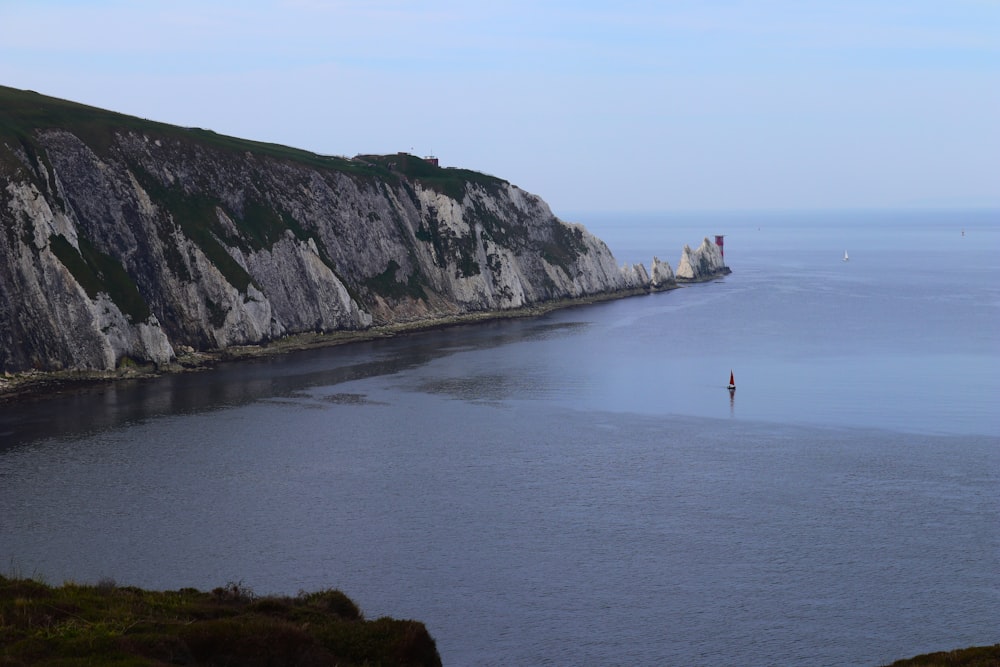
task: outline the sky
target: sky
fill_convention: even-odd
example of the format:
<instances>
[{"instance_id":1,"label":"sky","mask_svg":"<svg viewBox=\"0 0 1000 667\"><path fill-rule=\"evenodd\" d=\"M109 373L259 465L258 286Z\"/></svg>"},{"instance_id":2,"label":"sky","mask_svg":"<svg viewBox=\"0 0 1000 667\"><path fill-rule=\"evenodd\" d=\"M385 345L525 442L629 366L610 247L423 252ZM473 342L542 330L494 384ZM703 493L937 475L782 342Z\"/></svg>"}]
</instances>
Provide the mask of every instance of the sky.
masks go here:
<instances>
[{"instance_id":1,"label":"sky","mask_svg":"<svg viewBox=\"0 0 1000 667\"><path fill-rule=\"evenodd\" d=\"M486 2L435 0L0 0L0 83L163 122L336 155L407 152L438 157L443 166L469 168L498 176L544 198L558 215L570 212L1000 207L1000 0L518 0Z\"/></svg>"}]
</instances>

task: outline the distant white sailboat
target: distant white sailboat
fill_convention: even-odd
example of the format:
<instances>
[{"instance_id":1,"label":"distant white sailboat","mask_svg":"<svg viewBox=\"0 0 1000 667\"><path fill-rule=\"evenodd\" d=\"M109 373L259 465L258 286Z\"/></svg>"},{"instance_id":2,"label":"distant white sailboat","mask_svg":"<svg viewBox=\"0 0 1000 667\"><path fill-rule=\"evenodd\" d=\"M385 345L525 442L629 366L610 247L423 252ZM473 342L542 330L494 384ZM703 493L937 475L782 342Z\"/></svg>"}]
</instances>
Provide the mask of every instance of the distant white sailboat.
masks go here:
<instances>
[{"instance_id":1,"label":"distant white sailboat","mask_svg":"<svg viewBox=\"0 0 1000 667\"><path fill-rule=\"evenodd\" d=\"M849 261L849 257L847 251L845 250L843 258L844 263L845 262Z\"/></svg>"}]
</instances>

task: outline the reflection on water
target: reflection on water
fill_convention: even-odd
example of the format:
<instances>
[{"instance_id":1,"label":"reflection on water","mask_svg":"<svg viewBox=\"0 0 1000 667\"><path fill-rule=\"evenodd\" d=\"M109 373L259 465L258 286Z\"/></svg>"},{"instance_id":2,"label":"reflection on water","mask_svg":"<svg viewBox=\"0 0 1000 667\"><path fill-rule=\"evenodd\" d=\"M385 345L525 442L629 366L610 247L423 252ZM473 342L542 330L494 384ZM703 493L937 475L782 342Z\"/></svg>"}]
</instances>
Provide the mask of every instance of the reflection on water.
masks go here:
<instances>
[{"instance_id":1,"label":"reflection on water","mask_svg":"<svg viewBox=\"0 0 1000 667\"><path fill-rule=\"evenodd\" d=\"M191 414L248 404L264 398L286 397L313 387L334 386L362 378L390 375L425 365L443 357L527 342L551 340L585 330L590 324L584 321L561 321L513 320L425 332L388 340L354 344L288 354L282 356L222 364L210 370L76 388L68 387L54 396L43 396L0 406L0 449L50 437L97 432L166 415ZM428 382L426 390L498 400L516 395L520 387L499 373L490 378L456 378L435 383ZM334 395L325 399L334 402L359 402L349 395Z\"/></svg>"},{"instance_id":2,"label":"reflection on water","mask_svg":"<svg viewBox=\"0 0 1000 667\"><path fill-rule=\"evenodd\" d=\"M367 396L363 394L349 393L337 393L329 395L323 396L321 400L338 405L383 405L385 404L377 401L369 400Z\"/></svg>"},{"instance_id":3,"label":"reflection on water","mask_svg":"<svg viewBox=\"0 0 1000 667\"><path fill-rule=\"evenodd\" d=\"M451 377L437 379L420 383L417 387L418 391L436 394L444 394L460 400L479 401L500 401L512 398L525 398L538 383L527 377L499 373L464 377Z\"/></svg>"}]
</instances>

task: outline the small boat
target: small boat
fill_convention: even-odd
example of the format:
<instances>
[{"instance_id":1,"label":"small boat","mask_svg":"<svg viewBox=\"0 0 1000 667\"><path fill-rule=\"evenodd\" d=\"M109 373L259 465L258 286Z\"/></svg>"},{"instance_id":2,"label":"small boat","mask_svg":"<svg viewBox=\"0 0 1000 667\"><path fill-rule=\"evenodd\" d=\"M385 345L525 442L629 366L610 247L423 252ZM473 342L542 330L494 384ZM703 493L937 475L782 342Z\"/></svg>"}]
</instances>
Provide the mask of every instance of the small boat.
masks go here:
<instances>
[{"instance_id":1,"label":"small boat","mask_svg":"<svg viewBox=\"0 0 1000 667\"><path fill-rule=\"evenodd\" d=\"M845 262L849 261L849 257L847 251L845 250L843 261Z\"/></svg>"},{"instance_id":2,"label":"small boat","mask_svg":"<svg viewBox=\"0 0 1000 667\"><path fill-rule=\"evenodd\" d=\"M728 390L732 392L735 391L735 387L734 376L732 369L731 372L728 386Z\"/></svg>"}]
</instances>

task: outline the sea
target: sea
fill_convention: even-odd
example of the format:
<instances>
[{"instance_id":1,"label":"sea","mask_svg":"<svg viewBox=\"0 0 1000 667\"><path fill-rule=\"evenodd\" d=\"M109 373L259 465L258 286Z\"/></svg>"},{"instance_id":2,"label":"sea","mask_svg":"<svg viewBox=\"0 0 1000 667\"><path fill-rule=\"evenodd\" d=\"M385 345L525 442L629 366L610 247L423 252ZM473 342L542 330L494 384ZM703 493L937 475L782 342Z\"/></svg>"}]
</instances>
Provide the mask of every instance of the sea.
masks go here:
<instances>
[{"instance_id":1,"label":"sea","mask_svg":"<svg viewBox=\"0 0 1000 667\"><path fill-rule=\"evenodd\" d=\"M1000 210L570 214L606 241L620 263L649 263L654 255L676 267L682 247L722 234L730 276L676 290L559 310L543 316L455 327L220 366L209 371L84 388L0 406L0 572L54 583L106 581L155 589L213 588L235 582L261 595L339 588L358 603L366 617L414 618L425 622L446 665L883 665L904 657L1000 641Z\"/></svg>"}]
</instances>

